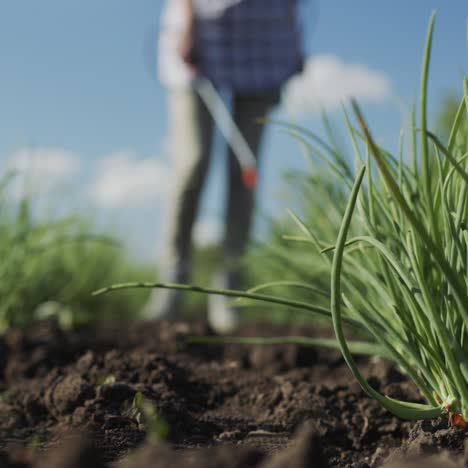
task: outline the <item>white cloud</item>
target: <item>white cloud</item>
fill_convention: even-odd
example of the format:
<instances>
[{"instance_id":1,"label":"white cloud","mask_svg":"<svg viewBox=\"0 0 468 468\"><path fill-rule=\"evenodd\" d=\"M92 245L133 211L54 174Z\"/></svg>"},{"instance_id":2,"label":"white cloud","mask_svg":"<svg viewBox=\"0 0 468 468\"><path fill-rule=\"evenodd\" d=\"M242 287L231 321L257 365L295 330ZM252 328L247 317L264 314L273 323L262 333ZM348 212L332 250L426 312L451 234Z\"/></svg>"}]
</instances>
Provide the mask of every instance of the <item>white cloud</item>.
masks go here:
<instances>
[{"instance_id":1,"label":"white cloud","mask_svg":"<svg viewBox=\"0 0 468 468\"><path fill-rule=\"evenodd\" d=\"M202 247L208 246L219 243L221 239L223 229L221 224L218 220L210 218L202 218L201 220L197 221L194 227L193 236L194 242L197 246Z\"/></svg>"},{"instance_id":2,"label":"white cloud","mask_svg":"<svg viewBox=\"0 0 468 468\"><path fill-rule=\"evenodd\" d=\"M341 102L345 103L351 98L355 98L361 101L383 101L391 95L391 83L389 77L380 71L374 70L365 65L346 63L336 56L330 55L321 55L309 59L302 74L291 79L286 86L284 93L284 101L287 111L292 114L301 114L309 112L316 112L321 110L330 111L336 110L340 106Z\"/></svg>"},{"instance_id":3,"label":"white cloud","mask_svg":"<svg viewBox=\"0 0 468 468\"><path fill-rule=\"evenodd\" d=\"M98 162L96 175L90 189L90 195L95 203L107 207L142 206L153 203L165 193L168 183L168 171L166 166L155 158L143 159L138 158L134 153L127 151L113 153L104 157Z\"/></svg>"},{"instance_id":4,"label":"white cloud","mask_svg":"<svg viewBox=\"0 0 468 468\"><path fill-rule=\"evenodd\" d=\"M59 148L36 147L34 148L22 148L15 151L7 158L6 166L8 170L14 171L16 175L8 186L8 195L14 199L20 199L26 195L32 195L36 196L48 194L55 189L68 186L70 179L78 175L81 169L81 159L77 154L67 150Z\"/></svg>"},{"instance_id":5,"label":"white cloud","mask_svg":"<svg viewBox=\"0 0 468 468\"><path fill-rule=\"evenodd\" d=\"M28 176L49 181L57 181L61 179L69 178L78 174L81 168L81 164L80 157L73 152L58 148L52 148L40 147L38 148L22 148L12 153L8 159L8 167L21 173L27 174Z\"/></svg>"}]
</instances>

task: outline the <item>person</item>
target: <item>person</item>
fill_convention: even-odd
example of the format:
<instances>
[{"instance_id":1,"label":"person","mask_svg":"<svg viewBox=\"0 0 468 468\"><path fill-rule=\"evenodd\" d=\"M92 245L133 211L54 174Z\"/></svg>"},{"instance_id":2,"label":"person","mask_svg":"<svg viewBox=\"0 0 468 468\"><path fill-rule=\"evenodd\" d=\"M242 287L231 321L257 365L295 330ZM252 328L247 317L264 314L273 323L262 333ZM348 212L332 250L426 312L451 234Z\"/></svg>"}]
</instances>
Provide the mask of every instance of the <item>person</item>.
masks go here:
<instances>
[{"instance_id":1,"label":"person","mask_svg":"<svg viewBox=\"0 0 468 468\"><path fill-rule=\"evenodd\" d=\"M163 257L159 266L161 282L187 283L191 273L192 230L197 214L200 198L210 163L213 132L216 123L197 90L196 81L201 78L207 80L220 92L229 92L231 99L231 111L232 119L257 160L264 131L255 119L266 115L279 103L281 86L292 76L302 70L303 55L299 17L299 0L168 0L162 16L159 46L159 77L168 90L169 123L174 167L169 206L163 222L164 232ZM228 155L227 198L225 220L224 257L222 271L217 277L217 287L237 290L241 285L242 271L240 260L245 253L249 238L255 202L255 190L243 183L241 168L231 148ZM144 314L148 318L166 319L175 317L180 309L181 293L173 290L155 290L145 308ZM231 332L237 324L237 312L228 300L213 298L208 312L211 325L217 332Z\"/></svg>"}]
</instances>

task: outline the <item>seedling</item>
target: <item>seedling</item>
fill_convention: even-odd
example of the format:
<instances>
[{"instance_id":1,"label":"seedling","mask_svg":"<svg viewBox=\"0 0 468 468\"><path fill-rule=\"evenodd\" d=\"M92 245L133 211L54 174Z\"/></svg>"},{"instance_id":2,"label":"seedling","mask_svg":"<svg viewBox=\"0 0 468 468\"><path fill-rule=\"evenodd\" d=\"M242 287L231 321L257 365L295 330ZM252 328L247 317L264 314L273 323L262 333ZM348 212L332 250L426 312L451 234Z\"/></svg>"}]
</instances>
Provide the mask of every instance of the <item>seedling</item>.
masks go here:
<instances>
[{"instance_id":1,"label":"seedling","mask_svg":"<svg viewBox=\"0 0 468 468\"><path fill-rule=\"evenodd\" d=\"M113 374L109 374L104 378L99 380L97 384L97 387L100 387L104 385L111 385L116 383L116 378Z\"/></svg>"},{"instance_id":2,"label":"seedling","mask_svg":"<svg viewBox=\"0 0 468 468\"><path fill-rule=\"evenodd\" d=\"M166 439L169 433L169 428L166 422L158 413L154 404L147 399L145 397L142 392L137 392L132 403L131 411L132 415L137 421L139 424L143 424L145 426L148 440L153 441L163 440Z\"/></svg>"}]
</instances>

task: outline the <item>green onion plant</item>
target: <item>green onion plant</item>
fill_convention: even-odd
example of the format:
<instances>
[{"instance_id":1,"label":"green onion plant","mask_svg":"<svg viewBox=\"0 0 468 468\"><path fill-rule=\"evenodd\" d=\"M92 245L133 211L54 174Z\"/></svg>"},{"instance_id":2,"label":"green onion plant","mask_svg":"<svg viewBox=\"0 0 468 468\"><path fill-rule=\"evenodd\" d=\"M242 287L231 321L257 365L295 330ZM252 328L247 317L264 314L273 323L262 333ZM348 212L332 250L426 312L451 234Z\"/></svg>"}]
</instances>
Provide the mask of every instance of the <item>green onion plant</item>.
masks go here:
<instances>
[{"instance_id":1,"label":"green onion plant","mask_svg":"<svg viewBox=\"0 0 468 468\"><path fill-rule=\"evenodd\" d=\"M329 213L337 220L309 225L297 216L291 215L298 232L286 238L284 242L293 242L303 258L314 257L310 267L327 279L326 284L313 284L304 262L297 265L294 277L285 276L247 291L226 291L191 286L148 283L132 283L112 286L97 293L128 287L167 287L229 296L284 306L326 318L332 322L338 345L353 374L364 390L395 415L407 419L428 419L446 414L461 422L468 420L468 147L462 133L466 131L468 119L468 83L465 78L463 93L448 139L443 142L427 128L427 85L435 14L430 19L423 62L419 105L413 105L410 131L402 135L397 156L376 143L357 104L353 102L351 106L357 125L353 125L348 110L342 109L354 155L354 168L332 142L326 142L309 132L290 125L285 130L297 137L305 152L321 162L318 169L333 175L341 186L337 196L328 198ZM417 386L422 397L420 402L399 401L378 392L362 376L353 357L357 353L377 354L392 360ZM343 324L356 330L362 340L355 342L346 338ZM333 344L300 336L297 341L306 344L328 346ZM294 291L310 292L310 299L305 299ZM312 177L306 190L312 192L315 187ZM281 295L281 287L289 292ZM278 342L277 338L263 341Z\"/></svg>"}]
</instances>

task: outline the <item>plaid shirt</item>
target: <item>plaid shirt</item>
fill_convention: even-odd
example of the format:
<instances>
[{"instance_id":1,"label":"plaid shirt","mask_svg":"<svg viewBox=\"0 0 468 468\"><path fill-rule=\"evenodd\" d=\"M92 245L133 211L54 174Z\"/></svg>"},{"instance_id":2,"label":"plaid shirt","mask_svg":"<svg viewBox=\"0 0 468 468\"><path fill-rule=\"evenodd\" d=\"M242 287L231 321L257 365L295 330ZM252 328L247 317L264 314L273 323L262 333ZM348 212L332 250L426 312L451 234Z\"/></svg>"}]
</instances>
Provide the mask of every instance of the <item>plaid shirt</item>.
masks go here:
<instances>
[{"instance_id":1,"label":"plaid shirt","mask_svg":"<svg viewBox=\"0 0 468 468\"><path fill-rule=\"evenodd\" d=\"M300 70L303 61L302 34L298 17L298 7L301 0L194 0L195 18L195 55L199 73L210 80L217 88L227 89L240 93L265 93L278 90L287 79ZM159 68L162 81L169 86L188 85L193 77L178 55L177 50L178 39L183 30L177 14L182 15L180 0L168 0L168 7L162 23L160 42Z\"/></svg>"}]
</instances>

